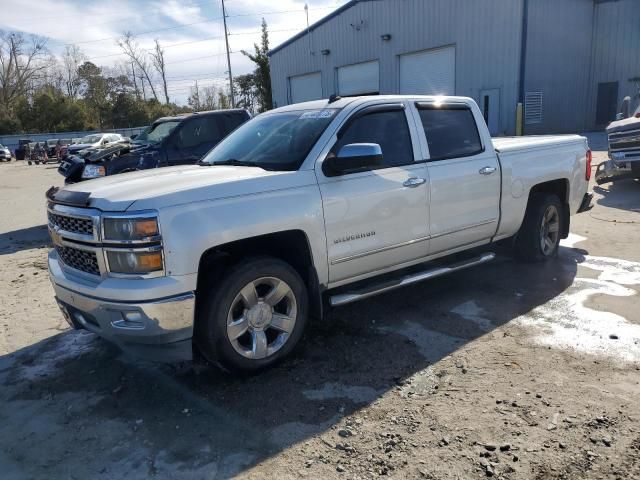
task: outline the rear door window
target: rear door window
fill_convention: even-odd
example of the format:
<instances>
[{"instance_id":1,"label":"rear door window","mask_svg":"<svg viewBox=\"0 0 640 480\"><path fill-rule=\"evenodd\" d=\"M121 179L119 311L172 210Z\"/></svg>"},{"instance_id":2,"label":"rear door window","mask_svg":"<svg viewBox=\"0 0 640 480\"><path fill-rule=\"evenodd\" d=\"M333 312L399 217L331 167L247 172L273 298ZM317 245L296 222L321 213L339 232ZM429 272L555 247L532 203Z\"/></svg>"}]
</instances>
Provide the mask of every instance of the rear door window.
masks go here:
<instances>
[{"instance_id":1,"label":"rear door window","mask_svg":"<svg viewBox=\"0 0 640 480\"><path fill-rule=\"evenodd\" d=\"M418 106L418 110L429 148L430 161L449 159L475 155L484 151L474 117L470 109L466 107L426 107Z\"/></svg>"},{"instance_id":2,"label":"rear door window","mask_svg":"<svg viewBox=\"0 0 640 480\"><path fill-rule=\"evenodd\" d=\"M193 119L186 121L184 125L178 133L179 139L179 143L182 148L190 148L203 145L212 145L216 143L222 138L223 134L215 116L204 116L202 117Z\"/></svg>"}]
</instances>

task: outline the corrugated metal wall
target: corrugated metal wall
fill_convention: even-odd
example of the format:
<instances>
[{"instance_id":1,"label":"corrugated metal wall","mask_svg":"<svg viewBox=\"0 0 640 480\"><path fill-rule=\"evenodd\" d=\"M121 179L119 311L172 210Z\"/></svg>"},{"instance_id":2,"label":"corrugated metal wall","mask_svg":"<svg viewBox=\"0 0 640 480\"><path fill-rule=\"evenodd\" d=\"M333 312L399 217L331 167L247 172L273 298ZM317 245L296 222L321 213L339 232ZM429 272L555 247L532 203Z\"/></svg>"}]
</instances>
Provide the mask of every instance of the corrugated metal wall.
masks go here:
<instances>
[{"instance_id":1,"label":"corrugated metal wall","mask_svg":"<svg viewBox=\"0 0 640 480\"><path fill-rule=\"evenodd\" d=\"M304 36L271 56L274 101L279 106L288 102L288 76L321 70L324 98L336 92L335 70L339 66L376 59L380 60L380 93L399 93L399 54L450 45L456 46L456 94L470 96L478 101L481 89L500 88L500 133L514 134L515 128L515 108L518 101L521 27L524 0L376 0L360 2L319 27L308 36ZM640 0L529 0L525 84L525 92L542 92L542 122L524 126L527 134L572 132L594 129L599 82L619 82L618 106L625 95L638 95L637 85L628 79L640 76ZM384 42L379 37L387 32L393 36L390 42ZM331 51L326 57L319 53L324 48Z\"/></svg>"},{"instance_id":2,"label":"corrugated metal wall","mask_svg":"<svg viewBox=\"0 0 640 480\"><path fill-rule=\"evenodd\" d=\"M524 134L531 134L572 132L589 129L592 125L587 116L589 88L589 73L591 66L592 31L594 4L593 0L529 0L528 25L525 77L525 92L542 92L542 123L524 125Z\"/></svg>"},{"instance_id":3,"label":"corrugated metal wall","mask_svg":"<svg viewBox=\"0 0 640 480\"><path fill-rule=\"evenodd\" d=\"M595 14L593 44L593 59L588 109L587 114L591 124L595 125L598 82L618 82L618 108L626 95L631 96L637 106L638 100L638 85L634 82L630 82L629 78L640 77L640 0L621 0L616 2L598 3L595 8Z\"/></svg>"},{"instance_id":4,"label":"corrugated metal wall","mask_svg":"<svg viewBox=\"0 0 640 480\"><path fill-rule=\"evenodd\" d=\"M359 3L312 31L310 36L304 36L271 56L272 87L275 104L280 106L288 103L288 77L316 71L322 71L323 97L327 97L336 92L336 68L345 65L378 59L380 63L380 94L399 93L399 55L453 44L456 48L456 94L478 99L480 90L494 88L500 89L500 131L511 135L515 130L515 110L518 93L522 0L378 0ZM381 41L381 34L392 34L391 41ZM320 50L329 49L330 55L321 55Z\"/></svg>"}]
</instances>

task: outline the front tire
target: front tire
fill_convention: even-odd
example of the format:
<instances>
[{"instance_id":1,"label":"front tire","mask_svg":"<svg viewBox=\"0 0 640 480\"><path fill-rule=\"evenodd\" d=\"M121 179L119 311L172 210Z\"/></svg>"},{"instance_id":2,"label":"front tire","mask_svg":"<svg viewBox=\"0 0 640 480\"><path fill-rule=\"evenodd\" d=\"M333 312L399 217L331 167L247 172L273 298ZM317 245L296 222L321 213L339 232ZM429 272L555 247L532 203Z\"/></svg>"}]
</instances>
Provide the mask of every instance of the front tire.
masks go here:
<instances>
[{"instance_id":1,"label":"front tire","mask_svg":"<svg viewBox=\"0 0 640 480\"><path fill-rule=\"evenodd\" d=\"M208 360L232 371L254 372L271 366L290 354L303 335L308 315L308 295L306 285L296 270L284 261L271 257L254 257L237 264L225 272L223 279L211 287L198 322L196 342L204 355Z\"/></svg>"},{"instance_id":2,"label":"front tire","mask_svg":"<svg viewBox=\"0 0 640 480\"><path fill-rule=\"evenodd\" d=\"M515 241L515 250L517 258L524 261L533 262L546 261L557 256L563 222L563 208L559 199L555 194L535 193L530 197L524 219Z\"/></svg>"}]
</instances>

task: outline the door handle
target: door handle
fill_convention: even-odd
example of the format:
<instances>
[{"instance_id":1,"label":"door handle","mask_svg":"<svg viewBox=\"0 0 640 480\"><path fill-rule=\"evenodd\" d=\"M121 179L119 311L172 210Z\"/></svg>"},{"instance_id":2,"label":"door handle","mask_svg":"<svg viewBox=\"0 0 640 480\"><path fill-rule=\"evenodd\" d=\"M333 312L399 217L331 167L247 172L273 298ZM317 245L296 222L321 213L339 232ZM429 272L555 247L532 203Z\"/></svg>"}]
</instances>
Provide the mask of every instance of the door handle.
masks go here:
<instances>
[{"instance_id":1,"label":"door handle","mask_svg":"<svg viewBox=\"0 0 640 480\"><path fill-rule=\"evenodd\" d=\"M426 182L426 178L412 177L403 182L403 186L411 188L414 188L423 184Z\"/></svg>"},{"instance_id":2,"label":"door handle","mask_svg":"<svg viewBox=\"0 0 640 480\"><path fill-rule=\"evenodd\" d=\"M495 172L498 169L495 167L485 166L479 170L479 174L484 175L489 175Z\"/></svg>"}]
</instances>

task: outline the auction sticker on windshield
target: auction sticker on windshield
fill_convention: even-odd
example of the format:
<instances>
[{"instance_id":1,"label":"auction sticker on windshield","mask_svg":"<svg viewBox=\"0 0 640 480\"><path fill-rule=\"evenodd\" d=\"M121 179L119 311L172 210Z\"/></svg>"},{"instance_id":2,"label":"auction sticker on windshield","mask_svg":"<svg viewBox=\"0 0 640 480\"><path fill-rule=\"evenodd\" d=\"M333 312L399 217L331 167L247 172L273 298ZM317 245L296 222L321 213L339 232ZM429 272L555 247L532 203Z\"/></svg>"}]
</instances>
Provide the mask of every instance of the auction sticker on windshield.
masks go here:
<instances>
[{"instance_id":1,"label":"auction sticker on windshield","mask_svg":"<svg viewBox=\"0 0 640 480\"><path fill-rule=\"evenodd\" d=\"M321 110L307 111L301 114L300 119L323 119L332 117L336 111L335 109L324 109L326 110Z\"/></svg>"}]
</instances>

